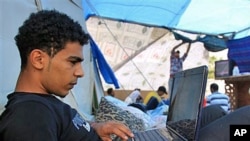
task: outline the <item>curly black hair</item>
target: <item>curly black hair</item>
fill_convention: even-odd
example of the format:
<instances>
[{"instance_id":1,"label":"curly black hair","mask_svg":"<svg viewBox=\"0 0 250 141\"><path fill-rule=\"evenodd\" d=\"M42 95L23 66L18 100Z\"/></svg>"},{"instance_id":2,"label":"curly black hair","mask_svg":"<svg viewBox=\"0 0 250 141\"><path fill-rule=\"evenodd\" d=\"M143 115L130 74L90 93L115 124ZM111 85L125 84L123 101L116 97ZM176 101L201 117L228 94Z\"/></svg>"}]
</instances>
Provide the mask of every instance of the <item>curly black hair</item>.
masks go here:
<instances>
[{"instance_id":1,"label":"curly black hair","mask_svg":"<svg viewBox=\"0 0 250 141\"><path fill-rule=\"evenodd\" d=\"M32 50L37 49L42 50L52 57L58 52L63 49L68 42L79 42L82 46L88 43L89 36L84 32L80 24L72 19L64 13L59 12L55 10L43 10L36 13L32 13L19 29L19 31L15 38L17 47L18 47L21 59L21 70L27 65L27 58Z\"/></svg>"}]
</instances>

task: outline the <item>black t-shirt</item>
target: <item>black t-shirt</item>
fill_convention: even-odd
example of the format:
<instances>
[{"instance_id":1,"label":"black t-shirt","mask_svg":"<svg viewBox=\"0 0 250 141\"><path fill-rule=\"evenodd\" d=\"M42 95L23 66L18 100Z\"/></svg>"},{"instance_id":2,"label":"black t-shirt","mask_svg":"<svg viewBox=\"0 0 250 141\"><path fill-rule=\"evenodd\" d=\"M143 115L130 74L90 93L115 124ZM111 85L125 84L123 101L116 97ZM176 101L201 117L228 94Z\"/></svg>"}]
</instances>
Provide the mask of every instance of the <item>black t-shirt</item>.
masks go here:
<instances>
[{"instance_id":1,"label":"black t-shirt","mask_svg":"<svg viewBox=\"0 0 250 141\"><path fill-rule=\"evenodd\" d=\"M5 110L0 117L0 141L97 141L101 140L97 134L83 118L79 114L76 110L72 108L55 97L51 95L38 94L30 93L13 93L8 96L8 102Z\"/></svg>"}]
</instances>

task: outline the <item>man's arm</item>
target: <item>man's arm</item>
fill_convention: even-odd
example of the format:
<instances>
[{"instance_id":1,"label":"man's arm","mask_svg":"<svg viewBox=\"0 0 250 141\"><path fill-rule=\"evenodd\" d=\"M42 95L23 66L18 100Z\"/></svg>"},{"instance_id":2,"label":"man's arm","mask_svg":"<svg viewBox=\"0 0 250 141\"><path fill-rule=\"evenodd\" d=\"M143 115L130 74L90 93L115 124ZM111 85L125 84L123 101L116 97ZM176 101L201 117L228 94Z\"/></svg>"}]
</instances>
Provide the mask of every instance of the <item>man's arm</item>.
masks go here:
<instances>
[{"instance_id":1,"label":"man's arm","mask_svg":"<svg viewBox=\"0 0 250 141\"><path fill-rule=\"evenodd\" d=\"M181 58L183 61L185 60L188 55L189 51L190 51L191 43L189 43L186 51Z\"/></svg>"},{"instance_id":2,"label":"man's arm","mask_svg":"<svg viewBox=\"0 0 250 141\"><path fill-rule=\"evenodd\" d=\"M189 43L185 54L188 55L189 51L190 51L191 43Z\"/></svg>"},{"instance_id":3,"label":"man's arm","mask_svg":"<svg viewBox=\"0 0 250 141\"><path fill-rule=\"evenodd\" d=\"M206 99L206 106L210 105L211 103L211 94L207 96Z\"/></svg>"},{"instance_id":4,"label":"man's arm","mask_svg":"<svg viewBox=\"0 0 250 141\"><path fill-rule=\"evenodd\" d=\"M181 42L181 43L175 46L171 51L171 55L175 53L175 50L183 44L183 42Z\"/></svg>"},{"instance_id":5,"label":"man's arm","mask_svg":"<svg viewBox=\"0 0 250 141\"><path fill-rule=\"evenodd\" d=\"M190 51L191 43L189 43L186 51L181 58L183 62L185 59L186 61L186 59L188 55L189 49Z\"/></svg>"}]
</instances>

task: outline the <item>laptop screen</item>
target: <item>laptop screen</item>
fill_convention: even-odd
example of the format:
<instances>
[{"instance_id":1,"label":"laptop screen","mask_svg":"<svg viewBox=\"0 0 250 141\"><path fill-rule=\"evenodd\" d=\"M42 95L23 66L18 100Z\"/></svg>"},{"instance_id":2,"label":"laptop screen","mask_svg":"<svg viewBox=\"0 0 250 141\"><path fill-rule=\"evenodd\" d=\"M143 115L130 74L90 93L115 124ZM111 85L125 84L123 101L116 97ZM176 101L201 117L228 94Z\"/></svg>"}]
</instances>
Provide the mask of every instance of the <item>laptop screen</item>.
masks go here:
<instances>
[{"instance_id":1,"label":"laptop screen","mask_svg":"<svg viewBox=\"0 0 250 141\"><path fill-rule=\"evenodd\" d=\"M207 66L203 66L195 68L176 73L175 76L169 81L172 81L172 85L170 91L170 103L167 121L167 125L174 129L175 130L183 136L190 140L195 140L197 135L196 134L197 131L199 127L199 125L203 100L205 93L207 78Z\"/></svg>"}]
</instances>

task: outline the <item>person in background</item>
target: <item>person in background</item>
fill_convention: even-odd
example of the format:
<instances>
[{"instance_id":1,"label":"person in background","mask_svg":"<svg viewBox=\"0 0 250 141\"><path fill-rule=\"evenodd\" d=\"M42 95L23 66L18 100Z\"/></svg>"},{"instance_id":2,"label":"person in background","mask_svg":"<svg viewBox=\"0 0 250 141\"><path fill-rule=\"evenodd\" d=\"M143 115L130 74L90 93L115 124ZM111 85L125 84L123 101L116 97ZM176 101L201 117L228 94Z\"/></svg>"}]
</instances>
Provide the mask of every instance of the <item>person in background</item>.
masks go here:
<instances>
[{"instance_id":1,"label":"person in background","mask_svg":"<svg viewBox=\"0 0 250 141\"><path fill-rule=\"evenodd\" d=\"M136 102L137 103L141 103L142 105L143 101L143 98L141 94L141 89L137 88L133 89L139 91L140 91L140 95L137 97Z\"/></svg>"},{"instance_id":2,"label":"person in background","mask_svg":"<svg viewBox=\"0 0 250 141\"><path fill-rule=\"evenodd\" d=\"M181 44L176 46L171 50L170 61L170 74L168 84L168 88L170 91L172 84L171 78L173 78L174 74L183 70L183 63L188 55L189 51L190 51L191 43L189 43L185 53L184 52L183 56L180 57L180 52L179 50L175 50L179 47L180 47Z\"/></svg>"},{"instance_id":3,"label":"person in background","mask_svg":"<svg viewBox=\"0 0 250 141\"><path fill-rule=\"evenodd\" d=\"M170 77L173 77L175 73L179 72L183 70L183 63L188 55L189 51L190 51L191 43L189 43L186 51L183 55L183 56L180 57L180 52L181 51L177 50L176 49L181 46L178 46L174 47L171 52L170 61Z\"/></svg>"},{"instance_id":4,"label":"person in background","mask_svg":"<svg viewBox=\"0 0 250 141\"><path fill-rule=\"evenodd\" d=\"M167 91L165 87L166 86L159 86L159 87L156 93L155 92L151 92L148 94L147 95L144 100L144 104L146 105L146 109L149 110L155 109L159 104L163 102L163 100L167 102L169 101L164 97L164 95L168 95Z\"/></svg>"},{"instance_id":5,"label":"person in background","mask_svg":"<svg viewBox=\"0 0 250 141\"><path fill-rule=\"evenodd\" d=\"M107 95L114 97L115 97L115 93L113 89L114 88L108 88L107 91Z\"/></svg>"},{"instance_id":6,"label":"person in background","mask_svg":"<svg viewBox=\"0 0 250 141\"><path fill-rule=\"evenodd\" d=\"M216 104L221 106L221 108L225 110L225 112L229 113L230 111L230 100L229 96L223 93L218 92L219 87L216 83L212 83L210 86L210 88L211 94L206 97L206 101L207 105L206 103L207 106L211 105L215 105Z\"/></svg>"},{"instance_id":7,"label":"person in background","mask_svg":"<svg viewBox=\"0 0 250 141\"><path fill-rule=\"evenodd\" d=\"M81 141L111 141L110 135L114 134L126 140L133 135L129 128L120 123L112 121L99 123L93 122L89 123L74 109L54 96L65 97L69 92L77 83L78 78L85 76L81 64L83 60L83 45L87 45L89 36L83 31L81 25L66 15L55 10L43 10L36 13L32 13L19 29L19 31L15 38L17 47L18 47L21 59L21 70L14 91L7 96L8 102L5 107L5 111L0 115L0 140L3 141Z\"/></svg>"},{"instance_id":8,"label":"person in background","mask_svg":"<svg viewBox=\"0 0 250 141\"><path fill-rule=\"evenodd\" d=\"M137 103L142 99L141 94L140 90L141 91L139 88L135 88L129 95L129 96L126 97L124 101L128 104Z\"/></svg>"}]
</instances>

